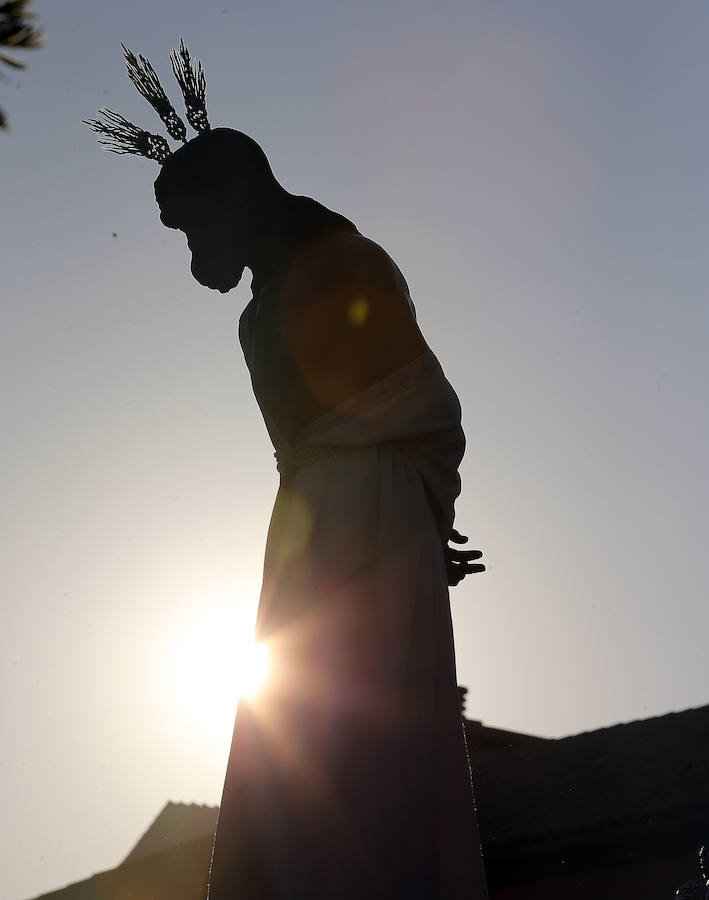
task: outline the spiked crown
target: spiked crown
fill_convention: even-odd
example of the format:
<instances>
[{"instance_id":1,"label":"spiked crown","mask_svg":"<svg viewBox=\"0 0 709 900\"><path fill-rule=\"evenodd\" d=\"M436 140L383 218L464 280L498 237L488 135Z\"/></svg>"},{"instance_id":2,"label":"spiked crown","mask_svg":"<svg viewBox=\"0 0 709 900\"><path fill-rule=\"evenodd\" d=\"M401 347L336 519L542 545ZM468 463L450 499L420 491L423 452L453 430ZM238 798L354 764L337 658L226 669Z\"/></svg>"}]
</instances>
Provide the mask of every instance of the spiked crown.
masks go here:
<instances>
[{"instance_id":1,"label":"spiked crown","mask_svg":"<svg viewBox=\"0 0 709 900\"><path fill-rule=\"evenodd\" d=\"M117 113L103 108L97 115L104 117L84 121L92 130L105 137L98 142L114 153L142 155L163 164L172 152L165 137L144 130ZM122 44L128 75L138 90L158 114L172 139L185 143L187 139L186 127L169 100L151 63L140 54L137 58L134 53ZM183 94L187 121L195 131L201 134L210 130L206 107L206 81L201 61L193 62L185 43L181 39L179 50L173 50L170 57L174 74Z\"/></svg>"}]
</instances>

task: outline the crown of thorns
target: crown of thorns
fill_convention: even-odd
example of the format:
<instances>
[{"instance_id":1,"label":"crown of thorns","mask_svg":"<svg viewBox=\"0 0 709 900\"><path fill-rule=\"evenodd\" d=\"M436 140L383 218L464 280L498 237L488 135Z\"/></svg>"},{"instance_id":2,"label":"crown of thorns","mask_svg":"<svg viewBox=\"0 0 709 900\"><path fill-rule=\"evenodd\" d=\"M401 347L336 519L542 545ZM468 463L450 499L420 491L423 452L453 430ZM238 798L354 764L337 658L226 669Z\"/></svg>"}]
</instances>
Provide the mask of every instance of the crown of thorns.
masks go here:
<instances>
[{"instance_id":1,"label":"crown of thorns","mask_svg":"<svg viewBox=\"0 0 709 900\"><path fill-rule=\"evenodd\" d=\"M172 153L169 144L163 136L145 131L117 113L107 109L101 109L98 113L105 121L98 118L83 120L92 130L107 138L98 142L114 153L142 155L163 164ZM187 143L187 134L185 126L167 96L151 63L141 55L137 56L122 44L128 75L137 89L156 111L165 125L169 135L175 140ZM193 62L185 43L181 39L179 50L173 50L170 55L173 71L182 92L185 104L187 121L196 132L204 133L210 130L206 109L206 81L201 61Z\"/></svg>"}]
</instances>

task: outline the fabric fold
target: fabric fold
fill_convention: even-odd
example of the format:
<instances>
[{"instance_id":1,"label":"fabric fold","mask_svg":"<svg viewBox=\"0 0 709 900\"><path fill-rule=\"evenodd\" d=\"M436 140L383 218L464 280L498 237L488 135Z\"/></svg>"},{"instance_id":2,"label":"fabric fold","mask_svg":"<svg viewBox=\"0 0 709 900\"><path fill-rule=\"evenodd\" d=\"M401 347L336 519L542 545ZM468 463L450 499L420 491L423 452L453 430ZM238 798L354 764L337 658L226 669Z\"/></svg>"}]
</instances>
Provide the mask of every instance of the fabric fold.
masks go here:
<instances>
[{"instance_id":1,"label":"fabric fold","mask_svg":"<svg viewBox=\"0 0 709 900\"><path fill-rule=\"evenodd\" d=\"M312 900L316 897L343 900L484 900L487 896L458 694L444 552L460 487L458 468L465 446L458 399L430 351L309 424L292 444L285 441L263 404L262 410L282 475L269 529L256 631L257 639L269 646L274 663L265 688L252 702L239 702L213 857L209 900ZM251 359L253 314L246 312L239 330L247 362Z\"/></svg>"}]
</instances>

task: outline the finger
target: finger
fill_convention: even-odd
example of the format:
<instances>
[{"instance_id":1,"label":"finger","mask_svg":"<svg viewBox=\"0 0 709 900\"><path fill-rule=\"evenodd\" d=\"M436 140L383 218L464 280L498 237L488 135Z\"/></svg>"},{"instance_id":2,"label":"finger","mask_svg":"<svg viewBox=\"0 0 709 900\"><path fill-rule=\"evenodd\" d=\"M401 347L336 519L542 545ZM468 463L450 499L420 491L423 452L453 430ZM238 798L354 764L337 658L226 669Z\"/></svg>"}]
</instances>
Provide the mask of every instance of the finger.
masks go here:
<instances>
[{"instance_id":1,"label":"finger","mask_svg":"<svg viewBox=\"0 0 709 900\"><path fill-rule=\"evenodd\" d=\"M451 562L447 571L461 574L463 578L465 574L472 574L482 572L486 570L486 566L482 564Z\"/></svg>"},{"instance_id":2,"label":"finger","mask_svg":"<svg viewBox=\"0 0 709 900\"><path fill-rule=\"evenodd\" d=\"M466 561L479 559L483 556L483 552L479 550L461 551L455 550L451 548L447 548L447 557L454 561Z\"/></svg>"},{"instance_id":3,"label":"finger","mask_svg":"<svg viewBox=\"0 0 709 900\"><path fill-rule=\"evenodd\" d=\"M449 540L455 543L461 544L468 542L468 536L463 535L454 528L451 530L451 534Z\"/></svg>"},{"instance_id":4,"label":"finger","mask_svg":"<svg viewBox=\"0 0 709 900\"><path fill-rule=\"evenodd\" d=\"M469 564L465 565L459 564L453 564L452 567L453 571L466 574L471 574L481 572L486 570L486 566L483 564Z\"/></svg>"},{"instance_id":5,"label":"finger","mask_svg":"<svg viewBox=\"0 0 709 900\"><path fill-rule=\"evenodd\" d=\"M448 552L449 559L450 558L457 561L467 561L480 559L483 555L483 552L479 550L461 551L457 551L449 547Z\"/></svg>"}]
</instances>

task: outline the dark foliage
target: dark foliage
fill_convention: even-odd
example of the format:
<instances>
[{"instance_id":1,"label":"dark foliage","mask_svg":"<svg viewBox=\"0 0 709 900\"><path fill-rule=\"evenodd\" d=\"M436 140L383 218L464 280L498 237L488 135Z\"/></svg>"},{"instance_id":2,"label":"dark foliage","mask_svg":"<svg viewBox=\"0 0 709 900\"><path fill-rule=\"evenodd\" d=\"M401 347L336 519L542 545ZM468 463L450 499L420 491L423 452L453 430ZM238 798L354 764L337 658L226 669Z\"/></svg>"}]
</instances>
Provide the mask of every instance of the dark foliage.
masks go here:
<instances>
[{"instance_id":1,"label":"dark foliage","mask_svg":"<svg viewBox=\"0 0 709 900\"><path fill-rule=\"evenodd\" d=\"M12 54L7 52L7 48L13 51L18 50L35 49L42 45L45 34L32 23L36 15L28 10L30 0L7 0L0 4L0 62L10 67L18 69L24 68L24 62ZM0 107L0 128L7 129L7 119L4 110Z\"/></svg>"}]
</instances>

